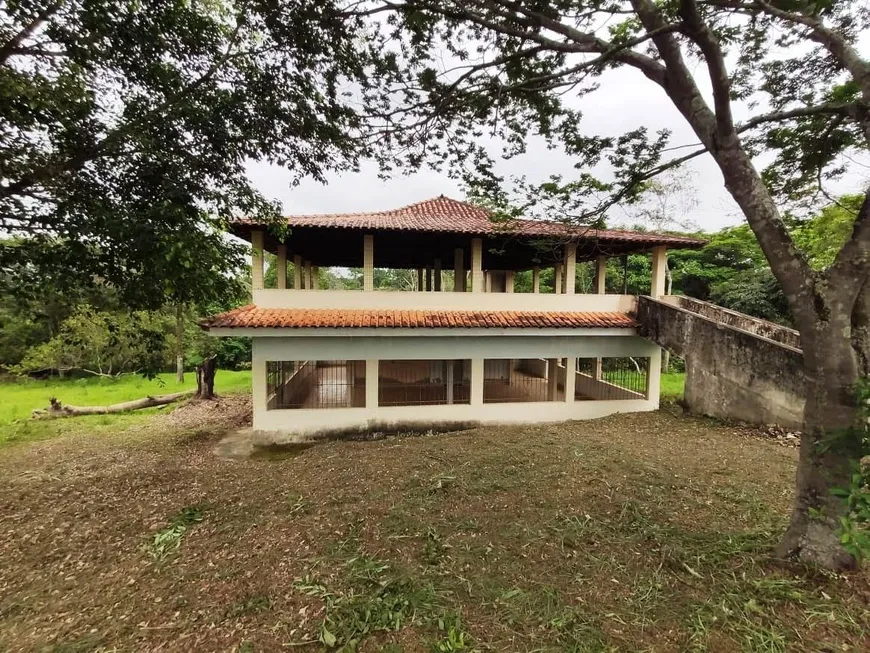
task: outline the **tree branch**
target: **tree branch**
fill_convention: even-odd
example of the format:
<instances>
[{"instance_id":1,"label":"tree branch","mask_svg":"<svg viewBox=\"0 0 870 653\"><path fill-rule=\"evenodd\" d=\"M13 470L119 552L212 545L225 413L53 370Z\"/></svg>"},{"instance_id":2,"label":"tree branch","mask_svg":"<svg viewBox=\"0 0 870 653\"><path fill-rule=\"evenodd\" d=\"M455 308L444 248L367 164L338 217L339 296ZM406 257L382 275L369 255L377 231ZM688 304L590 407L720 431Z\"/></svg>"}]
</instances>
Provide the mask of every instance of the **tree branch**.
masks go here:
<instances>
[{"instance_id":1,"label":"tree branch","mask_svg":"<svg viewBox=\"0 0 870 653\"><path fill-rule=\"evenodd\" d=\"M63 3L57 2L48 6L38 13L36 17L14 36L0 47L0 65L4 64L15 52L23 42L45 23L48 18L59 10Z\"/></svg>"}]
</instances>

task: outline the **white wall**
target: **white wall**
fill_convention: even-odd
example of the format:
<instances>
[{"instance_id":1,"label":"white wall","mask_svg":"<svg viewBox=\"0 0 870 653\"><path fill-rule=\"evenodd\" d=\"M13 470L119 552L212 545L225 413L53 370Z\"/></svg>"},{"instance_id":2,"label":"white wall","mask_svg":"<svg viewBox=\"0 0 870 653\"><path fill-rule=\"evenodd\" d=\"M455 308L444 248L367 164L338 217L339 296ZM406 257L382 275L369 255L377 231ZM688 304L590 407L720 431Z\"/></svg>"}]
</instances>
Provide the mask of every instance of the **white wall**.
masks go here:
<instances>
[{"instance_id":1,"label":"white wall","mask_svg":"<svg viewBox=\"0 0 870 653\"><path fill-rule=\"evenodd\" d=\"M550 422L599 417L615 413L655 410L658 406L659 389L660 349L645 339L634 336L567 336L547 338L523 336L479 336L475 337L352 337L330 338L255 337L253 341L253 378L254 428L265 433L271 441L344 429L381 429L464 423L496 424ZM372 405L361 408L266 410L265 394L266 384L265 363L269 360L377 360L458 359L479 361L479 370L483 371L483 359L605 357L640 356L651 357L650 399L611 401L580 401L482 404L474 401L468 405L403 406L380 407Z\"/></svg>"},{"instance_id":2,"label":"white wall","mask_svg":"<svg viewBox=\"0 0 870 653\"><path fill-rule=\"evenodd\" d=\"M311 290L262 289L253 291L253 303L262 308L354 309L381 310L462 310L618 312L633 312L636 307L636 296L630 295L514 293L426 292Z\"/></svg>"}]
</instances>

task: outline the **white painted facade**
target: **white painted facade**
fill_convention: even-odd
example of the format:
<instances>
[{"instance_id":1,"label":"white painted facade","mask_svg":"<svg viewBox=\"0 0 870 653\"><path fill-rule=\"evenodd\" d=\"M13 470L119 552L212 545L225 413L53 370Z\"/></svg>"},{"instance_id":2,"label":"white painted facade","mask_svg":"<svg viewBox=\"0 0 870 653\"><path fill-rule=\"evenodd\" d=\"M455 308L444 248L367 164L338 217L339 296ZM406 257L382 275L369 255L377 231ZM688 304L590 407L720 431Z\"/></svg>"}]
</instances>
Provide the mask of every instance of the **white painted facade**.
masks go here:
<instances>
[{"instance_id":1,"label":"white painted facade","mask_svg":"<svg viewBox=\"0 0 870 653\"><path fill-rule=\"evenodd\" d=\"M516 424L596 418L616 413L657 410L659 403L661 349L628 328L233 328L208 327L213 336L252 336L253 425L262 442L275 442L338 432L414 429L471 424ZM377 240L373 234L362 237L363 291L318 290L313 263L293 253L293 289L288 289L287 270L288 246L277 247L278 288L264 289L263 231L252 231L253 259L253 303L257 308L294 310L479 311L513 312L632 313L637 303L634 295L604 294L605 256L596 260L596 294L574 294L574 286L577 246L569 242L555 265L554 293L540 293L540 267L533 267L532 293L515 293L513 270L482 270L482 238L468 239L469 270L463 270L463 249L454 250L455 292L441 292L441 258L418 270L418 292L376 291L373 282ZM365 370L364 401L357 396L345 407L269 408L267 364L289 362L365 361L347 368L351 378L357 366ZM379 405L379 365L381 361L468 361L461 369L469 388L463 403ZM531 361L547 385L548 401L484 402L485 381L511 375L511 361ZM602 358L648 358L645 392L617 391L617 398L598 399L617 388L602 376ZM665 247L652 249L652 296L663 295L666 260ZM597 360L592 373L575 372L577 359ZM583 391L583 400L575 400L575 391ZM446 391L452 403L453 385Z\"/></svg>"}]
</instances>

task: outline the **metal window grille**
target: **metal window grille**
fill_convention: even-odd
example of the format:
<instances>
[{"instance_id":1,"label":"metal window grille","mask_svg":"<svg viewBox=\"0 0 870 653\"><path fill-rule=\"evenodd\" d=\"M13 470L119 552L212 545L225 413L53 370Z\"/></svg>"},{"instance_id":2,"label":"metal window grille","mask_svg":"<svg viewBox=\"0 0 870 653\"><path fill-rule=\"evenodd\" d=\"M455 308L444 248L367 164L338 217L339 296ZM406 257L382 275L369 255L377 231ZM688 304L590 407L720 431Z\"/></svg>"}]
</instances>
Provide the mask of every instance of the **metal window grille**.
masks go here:
<instances>
[{"instance_id":1,"label":"metal window grille","mask_svg":"<svg viewBox=\"0 0 870 653\"><path fill-rule=\"evenodd\" d=\"M557 401L564 401L564 386L566 370L563 359L495 359L484 361L483 403L511 403Z\"/></svg>"},{"instance_id":2,"label":"metal window grille","mask_svg":"<svg viewBox=\"0 0 870 653\"><path fill-rule=\"evenodd\" d=\"M575 390L575 400L626 400L647 398L648 392L650 358L622 357L615 358L585 359L577 359Z\"/></svg>"},{"instance_id":3,"label":"metal window grille","mask_svg":"<svg viewBox=\"0 0 870 653\"><path fill-rule=\"evenodd\" d=\"M380 360L378 364L378 405L385 406L433 405L452 404L468 404L470 400L470 360Z\"/></svg>"},{"instance_id":4,"label":"metal window grille","mask_svg":"<svg viewBox=\"0 0 870 653\"><path fill-rule=\"evenodd\" d=\"M311 409L353 407L363 407L365 403L365 361L334 360L336 361L270 361L266 363L267 381L267 409Z\"/></svg>"}]
</instances>

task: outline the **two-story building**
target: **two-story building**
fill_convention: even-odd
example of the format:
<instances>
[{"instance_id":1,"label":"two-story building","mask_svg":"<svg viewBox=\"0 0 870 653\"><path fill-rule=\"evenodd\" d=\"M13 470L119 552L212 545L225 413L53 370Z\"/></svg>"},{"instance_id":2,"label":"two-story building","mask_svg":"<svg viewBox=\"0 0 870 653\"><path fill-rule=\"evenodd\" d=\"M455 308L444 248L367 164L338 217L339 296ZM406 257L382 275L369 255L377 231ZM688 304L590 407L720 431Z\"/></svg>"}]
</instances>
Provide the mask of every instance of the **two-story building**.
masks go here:
<instances>
[{"instance_id":1,"label":"two-story building","mask_svg":"<svg viewBox=\"0 0 870 653\"><path fill-rule=\"evenodd\" d=\"M604 293L607 258L642 253L651 255L653 296L664 295L667 248L699 248L704 241L652 233L594 229L533 220L493 221L488 210L442 196L394 210L370 213L288 216L289 235L281 241L265 226L249 221L235 222L233 232L253 245L253 304L206 319L201 325L215 336L243 335L253 337L253 428L277 438L368 430L399 430L485 423L523 423L592 418L619 412L655 410L659 403L661 349L638 335L633 316L636 296ZM318 289L319 267L363 268L362 290ZM380 290L374 285L377 268L416 270L415 291ZM595 261L595 294L575 294L575 266L582 261ZM277 288L264 288L264 250L277 256ZM522 270L532 273L529 292L515 292L515 275ZM541 268L554 269L552 287L541 293ZM288 261L292 261L292 278L288 278Z\"/></svg>"}]
</instances>

